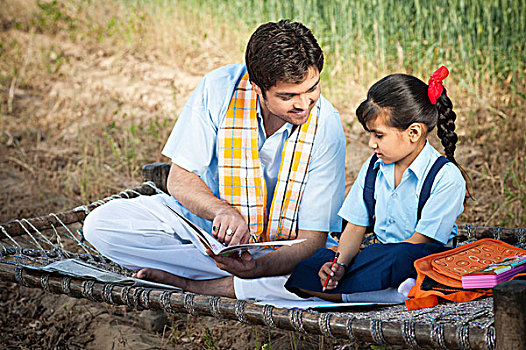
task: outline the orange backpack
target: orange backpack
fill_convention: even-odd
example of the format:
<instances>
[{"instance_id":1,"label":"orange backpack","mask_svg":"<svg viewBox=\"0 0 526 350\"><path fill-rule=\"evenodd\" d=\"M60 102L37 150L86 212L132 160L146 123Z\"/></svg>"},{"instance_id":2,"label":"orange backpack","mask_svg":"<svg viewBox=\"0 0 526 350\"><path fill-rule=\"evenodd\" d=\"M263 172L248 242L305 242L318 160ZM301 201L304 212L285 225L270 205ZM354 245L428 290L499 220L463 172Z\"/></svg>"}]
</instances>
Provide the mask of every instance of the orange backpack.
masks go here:
<instances>
[{"instance_id":1,"label":"orange backpack","mask_svg":"<svg viewBox=\"0 0 526 350\"><path fill-rule=\"evenodd\" d=\"M416 285L410 290L409 297L405 302L407 309L411 310L438 305L438 297L455 302L464 302L473 300L480 297L492 295L492 289L462 289L461 275L481 269L489 265L500 261L509 256L518 255L526 255L526 250L518 248L498 240L486 238L472 242L448 251L431 255L418 259L414 263L417 273Z\"/></svg>"}]
</instances>

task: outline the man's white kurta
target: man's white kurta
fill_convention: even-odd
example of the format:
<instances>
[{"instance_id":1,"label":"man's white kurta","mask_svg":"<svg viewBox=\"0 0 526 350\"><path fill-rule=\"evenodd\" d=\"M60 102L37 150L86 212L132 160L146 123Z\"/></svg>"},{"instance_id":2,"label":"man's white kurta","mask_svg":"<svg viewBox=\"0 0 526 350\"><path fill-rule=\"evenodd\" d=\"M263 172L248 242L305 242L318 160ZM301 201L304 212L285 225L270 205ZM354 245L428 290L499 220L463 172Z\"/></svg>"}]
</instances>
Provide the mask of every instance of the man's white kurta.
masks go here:
<instances>
[{"instance_id":1,"label":"man's white kurta","mask_svg":"<svg viewBox=\"0 0 526 350\"><path fill-rule=\"evenodd\" d=\"M86 219L84 226L84 235L99 251L119 264L135 270L147 267L160 269L182 277L194 279L209 279L230 276L228 272L218 269L211 258L205 255L203 246L162 202L165 201L207 232L211 232L212 223L190 212L169 195L160 194L153 196L143 196L133 199L114 200L94 210ZM199 176L215 196L219 196L217 161L218 157L217 132L224 119L234 88L246 71L244 64L236 64L220 68L206 75L199 84L186 104L162 152L175 164ZM321 106L318 126L308 170L308 176L298 212L298 227L302 230L329 232L341 230L341 219L336 215L344 199L345 173L345 140L339 114L327 100L320 95ZM258 103L259 136L258 140L261 163L267 187L269 209L279 172L283 147L292 130L292 125L287 123L267 139ZM284 281L282 276L249 280L233 279L237 298L269 299L268 292L275 289L280 291L275 297L297 298L282 287ZM262 295L258 294L263 289L268 289Z\"/></svg>"}]
</instances>

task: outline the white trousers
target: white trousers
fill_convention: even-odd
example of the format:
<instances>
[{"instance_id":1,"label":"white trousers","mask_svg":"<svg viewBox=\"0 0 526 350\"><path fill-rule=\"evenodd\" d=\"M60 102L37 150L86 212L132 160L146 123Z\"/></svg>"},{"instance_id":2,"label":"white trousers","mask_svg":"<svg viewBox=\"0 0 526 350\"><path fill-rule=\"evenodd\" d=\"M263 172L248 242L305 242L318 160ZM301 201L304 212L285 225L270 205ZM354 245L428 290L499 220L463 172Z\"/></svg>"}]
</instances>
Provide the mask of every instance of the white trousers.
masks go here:
<instances>
[{"instance_id":1,"label":"white trousers","mask_svg":"<svg viewBox=\"0 0 526 350\"><path fill-rule=\"evenodd\" d=\"M178 216L171 212L162 202L177 206L176 201L170 196L165 193L152 196L141 196L131 199L115 199L97 208L86 217L83 228L84 236L98 251L118 264L135 271L145 267L163 270L178 276L196 280L215 279L233 275L216 267L214 260L205 254L205 248L196 236L191 233ZM278 276L253 279L243 279L234 277L234 288L237 299L274 300L304 300L294 294L289 292L283 286L289 276ZM257 257L268 252L260 252Z\"/></svg>"}]
</instances>

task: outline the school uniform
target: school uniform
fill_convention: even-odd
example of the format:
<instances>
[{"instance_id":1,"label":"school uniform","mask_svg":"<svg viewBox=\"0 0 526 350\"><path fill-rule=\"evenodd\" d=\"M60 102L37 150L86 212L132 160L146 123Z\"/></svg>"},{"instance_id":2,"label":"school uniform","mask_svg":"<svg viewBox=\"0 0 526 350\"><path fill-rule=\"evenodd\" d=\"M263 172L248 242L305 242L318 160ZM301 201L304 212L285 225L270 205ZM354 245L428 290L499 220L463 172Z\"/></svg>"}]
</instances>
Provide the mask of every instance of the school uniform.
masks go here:
<instances>
[{"instance_id":1,"label":"school uniform","mask_svg":"<svg viewBox=\"0 0 526 350\"><path fill-rule=\"evenodd\" d=\"M422 210L420 220L416 220L419 197L426 177L440 153L427 142L424 148L404 173L398 187L394 187L394 172L395 164L385 164L382 159L378 159L373 166L378 169L375 182L374 198L376 202L374 212L375 216L374 231L380 243L369 246L359 253L347 268L344 277L340 280L337 288L324 292L334 294L344 294L377 290L398 286L408 278L416 278L416 272L412 264L418 258L446 250L445 246L457 233L456 219L462 213L466 187L465 182L458 168L451 162L444 165L435 177L428 200ZM333 259L336 253L327 249L319 249L312 257L299 262L285 286L288 290L301 296L305 296L299 289L321 292L322 288L318 275L319 270L324 263ZM363 195L367 170L369 166L369 160L363 165L357 178L338 213L340 217L355 225L367 227L371 224L366 204ZM433 243L412 244L400 242L411 237L415 231L434 240Z\"/></svg>"}]
</instances>

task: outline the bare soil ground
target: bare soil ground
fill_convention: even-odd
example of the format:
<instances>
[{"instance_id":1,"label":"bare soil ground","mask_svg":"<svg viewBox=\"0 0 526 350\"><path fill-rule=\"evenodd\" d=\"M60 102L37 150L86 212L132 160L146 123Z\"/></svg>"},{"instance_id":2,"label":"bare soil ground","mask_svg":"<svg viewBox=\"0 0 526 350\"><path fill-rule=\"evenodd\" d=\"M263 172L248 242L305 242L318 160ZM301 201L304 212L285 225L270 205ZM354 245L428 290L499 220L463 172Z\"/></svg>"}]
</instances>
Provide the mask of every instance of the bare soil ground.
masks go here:
<instances>
[{"instance_id":1,"label":"bare soil ground","mask_svg":"<svg viewBox=\"0 0 526 350\"><path fill-rule=\"evenodd\" d=\"M300 349L314 349L333 348L338 343L316 337L309 337L276 330L270 331L264 327L243 325L234 321L223 321L208 317L179 314L166 316L161 313L149 311L128 311L123 307L115 307L60 295L48 294L40 290L21 288L13 284L0 282L0 304L4 310L0 317L0 329L3 333L0 348L5 349L201 349L259 349L267 343L274 349L292 349L294 343Z\"/></svg>"}]
</instances>

